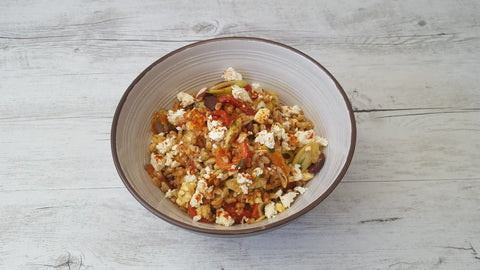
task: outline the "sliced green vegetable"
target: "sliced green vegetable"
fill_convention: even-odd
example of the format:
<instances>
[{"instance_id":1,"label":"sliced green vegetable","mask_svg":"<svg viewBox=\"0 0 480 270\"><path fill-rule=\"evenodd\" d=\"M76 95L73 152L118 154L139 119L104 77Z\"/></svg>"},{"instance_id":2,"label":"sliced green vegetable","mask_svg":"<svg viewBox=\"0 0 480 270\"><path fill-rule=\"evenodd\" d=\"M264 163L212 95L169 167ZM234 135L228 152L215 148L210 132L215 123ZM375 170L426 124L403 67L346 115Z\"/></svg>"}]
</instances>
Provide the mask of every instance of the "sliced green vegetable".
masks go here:
<instances>
[{"instance_id":1,"label":"sliced green vegetable","mask_svg":"<svg viewBox=\"0 0 480 270\"><path fill-rule=\"evenodd\" d=\"M275 152L275 148L269 148L267 147L269 153L274 153Z\"/></svg>"},{"instance_id":2,"label":"sliced green vegetable","mask_svg":"<svg viewBox=\"0 0 480 270\"><path fill-rule=\"evenodd\" d=\"M231 94L232 92L232 85L236 85L243 88L244 87L248 85L248 82L247 82L243 80L235 80L231 81L228 81L217 84L207 89L206 92L207 93L215 95L226 94Z\"/></svg>"},{"instance_id":3,"label":"sliced green vegetable","mask_svg":"<svg viewBox=\"0 0 480 270\"><path fill-rule=\"evenodd\" d=\"M241 169L244 165L246 161L245 158L242 158L239 162L236 168L237 169Z\"/></svg>"},{"instance_id":4,"label":"sliced green vegetable","mask_svg":"<svg viewBox=\"0 0 480 270\"><path fill-rule=\"evenodd\" d=\"M258 188L264 189L266 188L267 180L265 178L257 177L255 180L254 184L252 185L252 189L260 189Z\"/></svg>"},{"instance_id":5,"label":"sliced green vegetable","mask_svg":"<svg viewBox=\"0 0 480 270\"><path fill-rule=\"evenodd\" d=\"M231 123L230 127L225 136L225 142L224 149L229 149L231 142L236 136L240 133L242 124L242 120L238 118Z\"/></svg>"},{"instance_id":6,"label":"sliced green vegetable","mask_svg":"<svg viewBox=\"0 0 480 270\"><path fill-rule=\"evenodd\" d=\"M229 179L225 181L225 186L229 189L236 192L241 191L240 188L240 187L238 183L236 178L231 178L233 179Z\"/></svg>"},{"instance_id":7,"label":"sliced green vegetable","mask_svg":"<svg viewBox=\"0 0 480 270\"><path fill-rule=\"evenodd\" d=\"M316 162L318 159L321 153L320 148L320 144L316 142L311 142L300 149L295 156L293 160L293 164L300 164L302 173L306 171L311 164Z\"/></svg>"}]
</instances>

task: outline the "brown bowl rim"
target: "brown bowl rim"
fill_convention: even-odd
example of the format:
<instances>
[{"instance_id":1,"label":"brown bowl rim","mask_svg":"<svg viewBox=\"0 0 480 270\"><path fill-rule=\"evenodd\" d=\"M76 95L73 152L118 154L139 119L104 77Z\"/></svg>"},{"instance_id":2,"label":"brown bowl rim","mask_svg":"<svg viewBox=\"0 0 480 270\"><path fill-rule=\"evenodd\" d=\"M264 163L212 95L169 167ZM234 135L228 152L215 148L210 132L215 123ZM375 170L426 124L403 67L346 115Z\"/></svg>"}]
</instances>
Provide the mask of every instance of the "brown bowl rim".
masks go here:
<instances>
[{"instance_id":1,"label":"brown bowl rim","mask_svg":"<svg viewBox=\"0 0 480 270\"><path fill-rule=\"evenodd\" d=\"M246 235L268 230L281 226L303 215L311 210L315 207L333 192L345 175L352 160L356 144L356 139L357 133L354 113L350 102L345 92L340 84L330 72L313 58L304 53L299 50L279 42L261 38L251 37L219 37L195 42L179 48L165 55L154 62L141 72L129 86L123 95L118 104L113 118L111 130L111 149L114 162L117 171L124 184L131 194L148 210L165 221L180 227L197 232L216 235ZM313 63L325 72L335 84L337 89L343 97L349 112L352 131L349 152L345 163L340 173L329 188L319 197L298 212L284 219L278 220L261 227L244 227L240 229L222 230L196 227L192 225L177 221L158 211L143 199L130 184L120 164L116 147L116 133L119 116L122 110L124 104L128 96L134 87L145 75L149 71L159 63L181 51L200 45L225 40L243 40L267 43L285 48L305 58Z\"/></svg>"}]
</instances>

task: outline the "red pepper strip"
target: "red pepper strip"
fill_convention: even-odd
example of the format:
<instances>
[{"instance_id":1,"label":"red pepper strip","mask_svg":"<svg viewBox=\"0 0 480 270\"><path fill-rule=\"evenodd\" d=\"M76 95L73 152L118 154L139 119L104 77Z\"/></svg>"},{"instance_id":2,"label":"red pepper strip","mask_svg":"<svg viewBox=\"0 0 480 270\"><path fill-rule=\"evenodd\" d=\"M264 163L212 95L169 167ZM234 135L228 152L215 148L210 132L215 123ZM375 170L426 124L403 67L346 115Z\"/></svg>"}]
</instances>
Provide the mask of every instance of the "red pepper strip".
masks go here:
<instances>
[{"instance_id":1,"label":"red pepper strip","mask_svg":"<svg viewBox=\"0 0 480 270\"><path fill-rule=\"evenodd\" d=\"M219 95L218 97L217 95L217 100L221 103L227 103L231 104L244 112L248 115L255 115L257 111L247 106L243 103L239 101L232 96L228 95Z\"/></svg>"},{"instance_id":2,"label":"red pepper strip","mask_svg":"<svg viewBox=\"0 0 480 270\"><path fill-rule=\"evenodd\" d=\"M253 205L253 208L251 217L255 219L261 218L260 217L259 204L257 203Z\"/></svg>"},{"instance_id":3,"label":"red pepper strip","mask_svg":"<svg viewBox=\"0 0 480 270\"><path fill-rule=\"evenodd\" d=\"M149 176L153 178L153 174L155 170L153 166L151 164L147 164L146 167L147 173L148 171Z\"/></svg>"},{"instance_id":4,"label":"red pepper strip","mask_svg":"<svg viewBox=\"0 0 480 270\"><path fill-rule=\"evenodd\" d=\"M238 165L241 159L245 159L245 163L246 161L247 163L250 156L250 152L248 146L248 145L244 140L243 142L238 144L237 147L239 154L239 156L234 157L232 161L233 164Z\"/></svg>"},{"instance_id":5,"label":"red pepper strip","mask_svg":"<svg viewBox=\"0 0 480 270\"><path fill-rule=\"evenodd\" d=\"M232 120L233 120L231 116L230 116L223 110L216 110L211 112L212 115L221 118L227 127L230 127Z\"/></svg>"}]
</instances>

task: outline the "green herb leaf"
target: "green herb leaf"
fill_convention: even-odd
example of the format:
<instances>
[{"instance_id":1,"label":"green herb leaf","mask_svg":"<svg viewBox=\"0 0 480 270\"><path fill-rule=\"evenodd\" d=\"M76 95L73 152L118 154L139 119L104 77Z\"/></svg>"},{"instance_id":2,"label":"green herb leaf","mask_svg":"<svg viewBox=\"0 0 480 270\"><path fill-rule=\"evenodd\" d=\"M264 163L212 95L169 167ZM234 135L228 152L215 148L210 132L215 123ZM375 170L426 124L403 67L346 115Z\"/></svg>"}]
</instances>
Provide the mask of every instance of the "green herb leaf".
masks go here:
<instances>
[{"instance_id":1,"label":"green herb leaf","mask_svg":"<svg viewBox=\"0 0 480 270\"><path fill-rule=\"evenodd\" d=\"M270 153L274 153L275 151L275 149L273 148L268 148L267 146L267 148L269 152Z\"/></svg>"}]
</instances>

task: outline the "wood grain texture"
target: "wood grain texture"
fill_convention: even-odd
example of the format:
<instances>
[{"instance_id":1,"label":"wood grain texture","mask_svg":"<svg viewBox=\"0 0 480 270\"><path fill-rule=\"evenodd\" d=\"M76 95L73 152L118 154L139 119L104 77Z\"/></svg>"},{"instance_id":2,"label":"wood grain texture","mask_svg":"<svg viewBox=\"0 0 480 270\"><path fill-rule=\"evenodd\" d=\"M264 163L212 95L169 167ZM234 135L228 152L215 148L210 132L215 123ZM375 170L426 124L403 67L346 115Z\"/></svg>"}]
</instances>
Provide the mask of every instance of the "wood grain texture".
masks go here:
<instances>
[{"instance_id":1,"label":"wood grain texture","mask_svg":"<svg viewBox=\"0 0 480 270\"><path fill-rule=\"evenodd\" d=\"M98 1L3 1L0 15L0 186L0 269L243 269L300 268L305 269L480 269L480 144L478 140L480 128L480 26L478 1L252 1ZM181 230L153 216L134 200L124 187L115 171L110 152L110 125L117 103L132 80L148 65L170 51L199 40L226 36L252 36L279 41L307 53L331 71L344 88L354 107L358 130L356 154L347 175L333 194L312 211L280 229L247 238L214 238Z\"/></svg>"}]
</instances>

